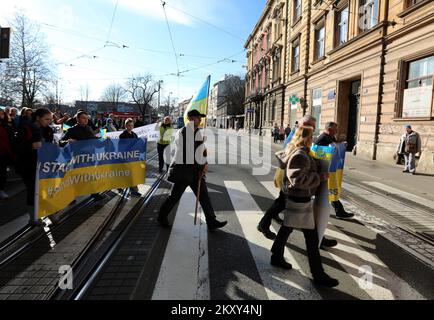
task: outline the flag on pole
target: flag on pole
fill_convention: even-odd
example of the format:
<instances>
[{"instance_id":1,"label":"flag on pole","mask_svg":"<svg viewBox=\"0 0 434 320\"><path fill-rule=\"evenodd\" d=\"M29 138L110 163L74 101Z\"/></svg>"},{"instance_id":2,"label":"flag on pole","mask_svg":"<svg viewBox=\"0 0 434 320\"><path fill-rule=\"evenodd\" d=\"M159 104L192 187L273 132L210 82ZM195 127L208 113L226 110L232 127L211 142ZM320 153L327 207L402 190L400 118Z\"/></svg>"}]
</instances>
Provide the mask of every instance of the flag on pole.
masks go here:
<instances>
[{"instance_id":1,"label":"flag on pole","mask_svg":"<svg viewBox=\"0 0 434 320\"><path fill-rule=\"evenodd\" d=\"M189 121L187 115L189 111L196 110L202 115L207 115L208 107L208 98L210 86L210 76L209 74L206 80L203 84L199 91L197 93L192 99L188 105L184 113L184 120L185 126ZM206 118L203 118L200 126L204 128L205 124Z\"/></svg>"}]
</instances>

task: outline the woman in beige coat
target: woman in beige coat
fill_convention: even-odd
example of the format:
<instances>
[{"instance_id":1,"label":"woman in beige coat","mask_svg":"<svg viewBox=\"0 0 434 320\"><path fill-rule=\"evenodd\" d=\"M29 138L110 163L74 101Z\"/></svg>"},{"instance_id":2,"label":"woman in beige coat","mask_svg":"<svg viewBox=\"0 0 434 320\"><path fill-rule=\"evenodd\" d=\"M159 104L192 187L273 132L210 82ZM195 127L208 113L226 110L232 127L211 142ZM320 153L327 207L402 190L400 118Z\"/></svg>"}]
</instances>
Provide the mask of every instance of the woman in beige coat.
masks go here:
<instances>
[{"instance_id":1,"label":"woman in beige coat","mask_svg":"<svg viewBox=\"0 0 434 320\"><path fill-rule=\"evenodd\" d=\"M290 144L288 144L286 151L287 163L286 176L282 187L282 191L290 202L299 207L306 206L306 215L312 215L311 222L313 218L313 210L310 209L312 198L316 193L321 181L328 180L328 173L319 173L319 168L315 159L309 155L310 147L313 140L313 128L308 126L301 126L297 130ZM315 283L321 285L329 287L334 287L339 284L338 280L332 278L325 273L323 268L319 251L318 237L316 228L313 222L312 229L302 229L305 239L310 269ZM284 251L287 240L293 229L292 227L286 224L287 218L280 228L271 250L272 254L271 259L271 265L287 269L291 269L292 265L284 260ZM286 214L291 215L291 209Z\"/></svg>"}]
</instances>

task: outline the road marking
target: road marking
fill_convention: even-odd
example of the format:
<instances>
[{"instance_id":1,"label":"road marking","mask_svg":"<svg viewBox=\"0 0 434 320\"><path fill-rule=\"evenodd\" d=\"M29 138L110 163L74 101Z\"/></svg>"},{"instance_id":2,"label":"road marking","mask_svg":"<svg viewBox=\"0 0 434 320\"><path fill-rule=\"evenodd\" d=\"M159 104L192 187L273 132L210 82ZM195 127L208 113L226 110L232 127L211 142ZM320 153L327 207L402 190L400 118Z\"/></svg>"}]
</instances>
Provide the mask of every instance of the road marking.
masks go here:
<instances>
[{"instance_id":1,"label":"road marking","mask_svg":"<svg viewBox=\"0 0 434 320\"><path fill-rule=\"evenodd\" d=\"M362 182L366 184L396 195L407 198L417 203L419 203L430 208L434 208L434 201L406 192L386 185L382 183L373 181L364 181Z\"/></svg>"},{"instance_id":2,"label":"road marking","mask_svg":"<svg viewBox=\"0 0 434 320\"><path fill-rule=\"evenodd\" d=\"M279 196L280 190L280 189L275 187L274 185L274 181L261 181L261 183L267 190L268 191L273 195L273 197L277 198Z\"/></svg>"},{"instance_id":3,"label":"road marking","mask_svg":"<svg viewBox=\"0 0 434 320\"><path fill-rule=\"evenodd\" d=\"M180 201L173 226L170 235L157 281L152 298L154 300L210 300L208 252L207 231L206 224L204 220L196 225L193 225L195 204L195 196L191 190L187 189Z\"/></svg>"},{"instance_id":4,"label":"road marking","mask_svg":"<svg viewBox=\"0 0 434 320\"><path fill-rule=\"evenodd\" d=\"M293 256L289 249L285 249L285 258L290 261L295 270L288 271L275 268L270 265L270 249L272 245L272 241L260 235L256 228L258 222L264 213L262 212L248 191L243 182L239 181L224 181L225 185L246 239L248 243L258 271L269 299L273 300L280 299L298 300L309 299L322 299L305 273L307 262L301 267Z\"/></svg>"},{"instance_id":5,"label":"road marking","mask_svg":"<svg viewBox=\"0 0 434 320\"><path fill-rule=\"evenodd\" d=\"M406 282L393 273L377 256L370 253L359 246L352 238L341 232L335 231L334 227L328 227L326 234L337 239L338 245L327 252L333 259L341 265L356 283L360 283L361 278L363 274L359 273L360 268L365 265L373 269L371 275L373 279L371 288L367 287L362 289L373 299L389 300L426 299L420 293L413 288ZM347 245L343 243L349 243L352 245Z\"/></svg>"}]
</instances>

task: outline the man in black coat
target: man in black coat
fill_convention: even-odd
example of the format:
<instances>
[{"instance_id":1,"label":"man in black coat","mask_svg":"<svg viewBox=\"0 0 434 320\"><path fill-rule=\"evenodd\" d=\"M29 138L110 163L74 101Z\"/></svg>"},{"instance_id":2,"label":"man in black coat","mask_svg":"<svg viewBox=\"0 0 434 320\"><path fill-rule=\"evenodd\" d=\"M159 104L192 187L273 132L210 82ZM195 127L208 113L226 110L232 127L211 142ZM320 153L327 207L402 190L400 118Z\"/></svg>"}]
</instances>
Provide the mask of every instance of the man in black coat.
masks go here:
<instances>
[{"instance_id":1,"label":"man in black coat","mask_svg":"<svg viewBox=\"0 0 434 320\"><path fill-rule=\"evenodd\" d=\"M207 225L209 230L220 228L226 225L227 221L217 221L211 202L209 198L205 177L208 170L208 165L206 162L206 149L204 149L202 158L198 159L196 157L200 152L199 148L204 148L204 141L203 136L198 127L201 121L201 117L206 116L201 114L197 110L193 110L188 113L189 124L177 132L175 140L176 149L175 151L174 160L170 166L168 180L174 184L169 196L162 205L159 212L158 221L162 227L170 227L167 217L172 209L178 202L187 187L190 186L195 195L199 196L199 200L205 215ZM200 190L198 190L198 182L201 178Z\"/></svg>"}]
</instances>

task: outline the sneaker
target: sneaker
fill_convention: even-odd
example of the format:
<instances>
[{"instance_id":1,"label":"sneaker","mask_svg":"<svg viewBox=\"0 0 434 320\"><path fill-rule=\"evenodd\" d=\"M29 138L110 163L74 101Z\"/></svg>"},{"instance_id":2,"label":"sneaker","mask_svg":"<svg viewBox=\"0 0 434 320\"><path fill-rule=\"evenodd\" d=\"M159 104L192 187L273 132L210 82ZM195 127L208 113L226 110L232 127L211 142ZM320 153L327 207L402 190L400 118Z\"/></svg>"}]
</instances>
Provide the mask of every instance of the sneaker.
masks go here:
<instances>
[{"instance_id":1,"label":"sneaker","mask_svg":"<svg viewBox=\"0 0 434 320\"><path fill-rule=\"evenodd\" d=\"M276 238L276 234L269 229L270 228L265 228L260 225L262 224L258 224L257 229L260 232L268 239L273 240Z\"/></svg>"},{"instance_id":2,"label":"sneaker","mask_svg":"<svg viewBox=\"0 0 434 320\"><path fill-rule=\"evenodd\" d=\"M170 228L171 226L167 218L168 217L158 217L157 220L159 223L161 227L166 228Z\"/></svg>"},{"instance_id":3,"label":"sneaker","mask_svg":"<svg viewBox=\"0 0 434 320\"><path fill-rule=\"evenodd\" d=\"M321 274L321 275L314 277L314 283L318 285L328 287L330 288L335 287L338 285L339 285L339 281L336 279L332 278L325 273Z\"/></svg>"},{"instance_id":4,"label":"sneaker","mask_svg":"<svg viewBox=\"0 0 434 320\"><path fill-rule=\"evenodd\" d=\"M333 239L328 239L324 237L322 238L324 239L322 239L320 247L322 248L323 247L333 247L337 245L337 241Z\"/></svg>"},{"instance_id":5,"label":"sneaker","mask_svg":"<svg viewBox=\"0 0 434 320\"><path fill-rule=\"evenodd\" d=\"M2 190L0 190L0 200L5 200L9 198L9 195L5 192Z\"/></svg>"},{"instance_id":6,"label":"sneaker","mask_svg":"<svg viewBox=\"0 0 434 320\"><path fill-rule=\"evenodd\" d=\"M227 223L227 221L219 221L215 219L209 222L207 222L208 229L211 230L212 230L224 227Z\"/></svg>"},{"instance_id":7,"label":"sneaker","mask_svg":"<svg viewBox=\"0 0 434 320\"><path fill-rule=\"evenodd\" d=\"M275 255L272 255L271 257L270 264L273 266L288 270L292 269L292 265L286 261L283 257L279 257Z\"/></svg>"},{"instance_id":8,"label":"sneaker","mask_svg":"<svg viewBox=\"0 0 434 320\"><path fill-rule=\"evenodd\" d=\"M353 213L349 213L344 211L342 212L336 213L336 217L341 219L345 219L353 217L354 215Z\"/></svg>"},{"instance_id":9,"label":"sneaker","mask_svg":"<svg viewBox=\"0 0 434 320\"><path fill-rule=\"evenodd\" d=\"M410 172L408 171L410 170L404 170L401 172L406 173Z\"/></svg>"}]
</instances>

